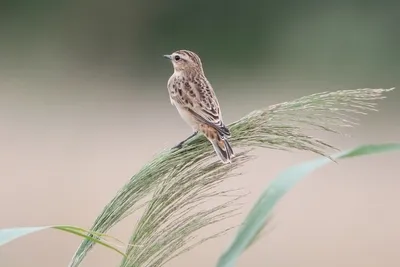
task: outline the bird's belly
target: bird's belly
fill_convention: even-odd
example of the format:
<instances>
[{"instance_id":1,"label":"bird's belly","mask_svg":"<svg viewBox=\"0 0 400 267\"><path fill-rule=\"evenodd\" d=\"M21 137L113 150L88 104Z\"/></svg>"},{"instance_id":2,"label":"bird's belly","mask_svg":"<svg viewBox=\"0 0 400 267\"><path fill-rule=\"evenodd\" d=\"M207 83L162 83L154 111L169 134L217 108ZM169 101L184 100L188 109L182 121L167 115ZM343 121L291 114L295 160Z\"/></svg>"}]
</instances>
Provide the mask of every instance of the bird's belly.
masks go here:
<instances>
[{"instance_id":1,"label":"bird's belly","mask_svg":"<svg viewBox=\"0 0 400 267\"><path fill-rule=\"evenodd\" d=\"M175 106L177 109L180 115L185 122L196 131L198 127L198 123L197 121L190 112L185 109L180 107L179 105L175 104Z\"/></svg>"}]
</instances>

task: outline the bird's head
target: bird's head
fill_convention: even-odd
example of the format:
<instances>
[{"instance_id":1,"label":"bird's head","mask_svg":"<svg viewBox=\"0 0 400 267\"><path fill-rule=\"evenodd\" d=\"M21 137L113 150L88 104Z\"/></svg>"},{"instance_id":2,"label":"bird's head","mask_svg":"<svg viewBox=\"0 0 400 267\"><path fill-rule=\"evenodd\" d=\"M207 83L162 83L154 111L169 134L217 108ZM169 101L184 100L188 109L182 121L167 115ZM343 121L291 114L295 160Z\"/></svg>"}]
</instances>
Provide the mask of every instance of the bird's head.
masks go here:
<instances>
[{"instance_id":1,"label":"bird's head","mask_svg":"<svg viewBox=\"0 0 400 267\"><path fill-rule=\"evenodd\" d=\"M175 71L179 72L182 71L188 71L195 70L202 71L202 64L200 59L198 55L195 53L191 51L185 50L179 50L169 55L164 55L164 57L170 59L173 65Z\"/></svg>"}]
</instances>

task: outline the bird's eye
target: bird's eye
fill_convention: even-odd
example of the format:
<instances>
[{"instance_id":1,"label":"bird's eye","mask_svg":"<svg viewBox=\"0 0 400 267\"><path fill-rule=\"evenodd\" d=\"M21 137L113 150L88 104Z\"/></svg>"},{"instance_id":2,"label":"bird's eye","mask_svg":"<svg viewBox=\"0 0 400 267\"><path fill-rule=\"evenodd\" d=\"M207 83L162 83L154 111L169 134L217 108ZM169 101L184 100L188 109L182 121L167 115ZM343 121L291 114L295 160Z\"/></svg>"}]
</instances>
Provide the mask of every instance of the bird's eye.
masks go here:
<instances>
[{"instance_id":1,"label":"bird's eye","mask_svg":"<svg viewBox=\"0 0 400 267\"><path fill-rule=\"evenodd\" d=\"M179 55L177 55L173 58L177 61L179 61L181 59Z\"/></svg>"}]
</instances>

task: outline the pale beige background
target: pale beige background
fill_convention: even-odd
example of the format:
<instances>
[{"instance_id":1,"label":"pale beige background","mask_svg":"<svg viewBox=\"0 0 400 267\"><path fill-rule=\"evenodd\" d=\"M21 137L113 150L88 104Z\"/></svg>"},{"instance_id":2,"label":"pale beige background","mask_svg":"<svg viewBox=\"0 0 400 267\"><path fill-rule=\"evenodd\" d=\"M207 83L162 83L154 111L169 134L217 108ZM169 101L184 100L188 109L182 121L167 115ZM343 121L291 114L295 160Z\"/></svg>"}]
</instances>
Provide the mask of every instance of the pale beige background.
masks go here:
<instances>
[{"instance_id":1,"label":"pale beige background","mask_svg":"<svg viewBox=\"0 0 400 267\"><path fill-rule=\"evenodd\" d=\"M165 75L156 79L136 78L116 72L100 71L87 72L68 69L59 72L47 70L13 71L3 72L0 78L1 93L0 104L1 127L0 138L0 227L68 224L89 227L96 216L124 183L160 150L173 145L190 133L190 129L182 122L169 102L165 86L170 69L165 68ZM400 201L399 152L372 157L345 161L318 170L286 196L275 211L270 231L241 258L239 266L261 266L394 267L400 266L400 214L398 206ZM309 93L342 88L347 85L304 79L291 75L267 82L261 77L244 87L245 79L230 80L214 77L214 87L225 89L218 92L226 123L230 122L257 108L296 98ZM26 237L0 248L0 266L11 267L38 266L66 266L81 240L77 237L51 230ZM380 113L372 113L362 118L360 127L344 130L354 136L349 138L324 134L320 136L343 149L364 143L400 141L399 108L399 91L388 94L389 98L379 102ZM241 186L250 191L242 216L225 222L225 227L240 222L261 191L278 172L299 161L316 157L312 154L280 152L266 149L255 152L261 157L242 168L245 174L232 182L232 187ZM216 240L212 240L171 262L166 266L212 266L233 237L234 232ZM120 256L102 247L96 247L83 262L82 266L117 266ZM136 222L136 216L131 216L113 229L110 233L126 241Z\"/></svg>"}]
</instances>

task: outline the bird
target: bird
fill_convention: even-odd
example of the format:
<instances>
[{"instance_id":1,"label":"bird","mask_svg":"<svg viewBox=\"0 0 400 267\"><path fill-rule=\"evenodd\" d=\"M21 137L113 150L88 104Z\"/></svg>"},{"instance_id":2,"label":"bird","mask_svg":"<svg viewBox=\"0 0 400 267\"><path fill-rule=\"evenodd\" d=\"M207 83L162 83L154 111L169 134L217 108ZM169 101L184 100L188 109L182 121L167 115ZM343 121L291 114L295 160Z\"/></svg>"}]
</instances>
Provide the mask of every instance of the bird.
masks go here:
<instances>
[{"instance_id":1,"label":"bird","mask_svg":"<svg viewBox=\"0 0 400 267\"><path fill-rule=\"evenodd\" d=\"M178 50L170 54L164 55L165 58L169 59L172 63L174 71L167 83L167 87L171 103L178 111L181 117L193 130L193 134L172 148L181 149L184 143L195 136L200 132L209 140L218 156L223 163L231 163L235 155L228 139L231 135L230 131L223 122L221 110L217 97L210 83L205 75L200 57L194 52L187 50Z\"/></svg>"}]
</instances>

